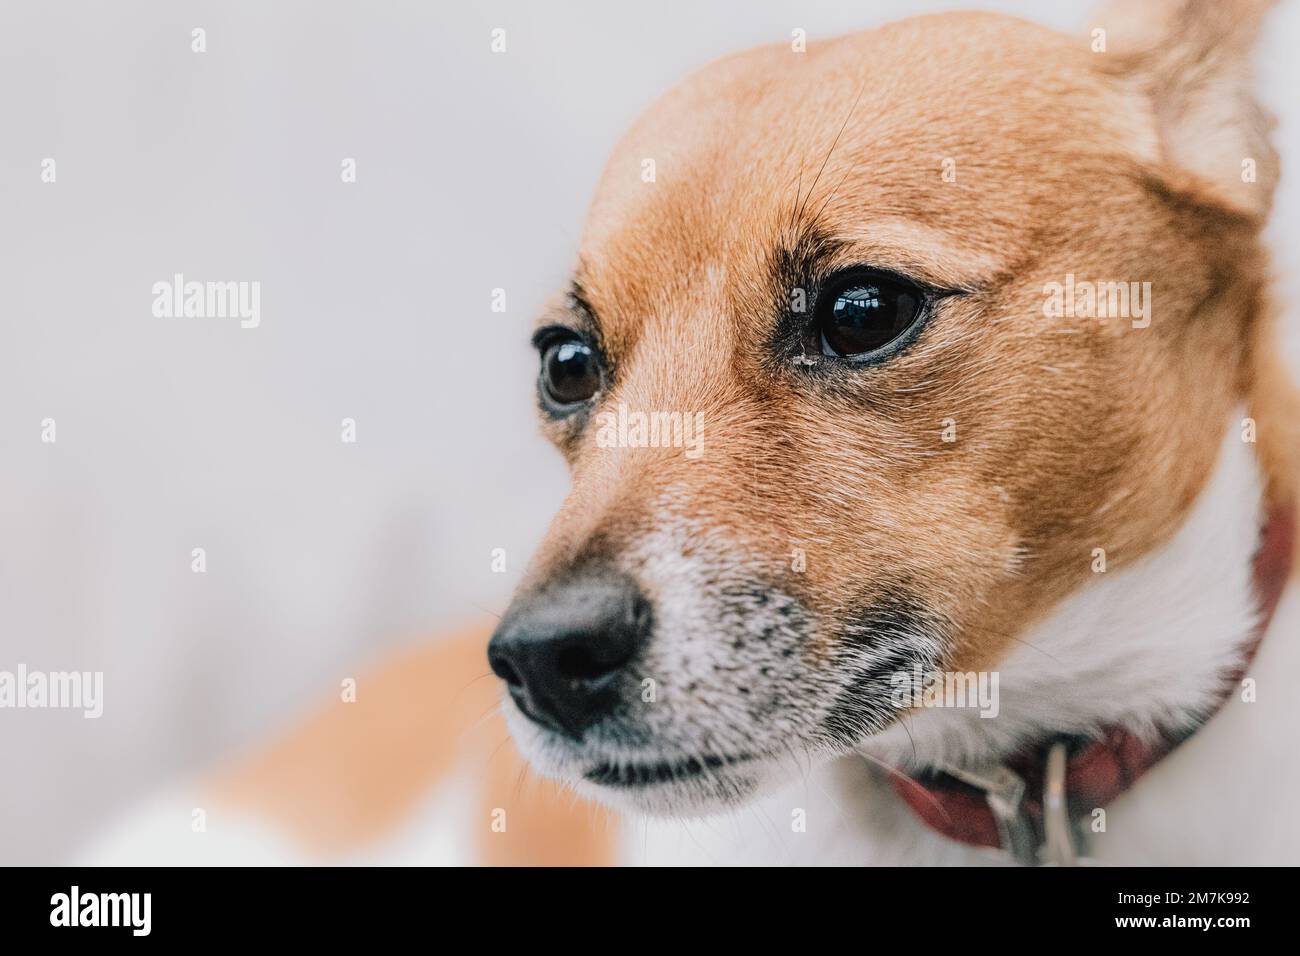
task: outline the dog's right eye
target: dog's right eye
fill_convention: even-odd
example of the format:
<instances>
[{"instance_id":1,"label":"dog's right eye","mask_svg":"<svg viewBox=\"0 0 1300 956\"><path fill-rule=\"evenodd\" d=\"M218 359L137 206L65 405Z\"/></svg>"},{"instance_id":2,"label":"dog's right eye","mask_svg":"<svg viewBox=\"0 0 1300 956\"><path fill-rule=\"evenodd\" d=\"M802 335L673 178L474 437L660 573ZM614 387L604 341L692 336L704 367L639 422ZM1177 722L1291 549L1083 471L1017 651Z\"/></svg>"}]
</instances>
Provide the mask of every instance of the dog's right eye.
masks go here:
<instances>
[{"instance_id":1,"label":"dog's right eye","mask_svg":"<svg viewBox=\"0 0 1300 956\"><path fill-rule=\"evenodd\" d=\"M593 349L582 339L571 334L542 343L540 383L546 399L558 406L576 405L590 400L600 388L601 380L599 361Z\"/></svg>"}]
</instances>

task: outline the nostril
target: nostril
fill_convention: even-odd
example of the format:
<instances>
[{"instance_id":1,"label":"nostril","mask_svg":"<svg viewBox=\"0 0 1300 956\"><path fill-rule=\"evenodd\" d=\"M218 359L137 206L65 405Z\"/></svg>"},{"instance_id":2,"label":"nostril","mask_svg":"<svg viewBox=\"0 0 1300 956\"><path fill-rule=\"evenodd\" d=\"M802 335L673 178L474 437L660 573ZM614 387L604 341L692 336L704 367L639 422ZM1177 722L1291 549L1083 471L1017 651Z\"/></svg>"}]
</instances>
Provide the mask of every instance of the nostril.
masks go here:
<instances>
[{"instance_id":1,"label":"nostril","mask_svg":"<svg viewBox=\"0 0 1300 956\"><path fill-rule=\"evenodd\" d=\"M593 682L618 672L634 658L642 642L648 623L648 614L638 609L627 613L620 621L616 615L602 628L568 635L556 648L553 659L553 666L557 674L565 680Z\"/></svg>"},{"instance_id":2,"label":"nostril","mask_svg":"<svg viewBox=\"0 0 1300 956\"><path fill-rule=\"evenodd\" d=\"M507 684L513 687L522 687L523 681L517 671L508 663L503 663L497 673Z\"/></svg>"},{"instance_id":3,"label":"nostril","mask_svg":"<svg viewBox=\"0 0 1300 956\"><path fill-rule=\"evenodd\" d=\"M556 668L562 677L573 680L593 680L602 677L621 666L623 661L613 662L599 659L588 646L580 645L572 645L561 650L556 659Z\"/></svg>"},{"instance_id":4,"label":"nostril","mask_svg":"<svg viewBox=\"0 0 1300 956\"><path fill-rule=\"evenodd\" d=\"M523 686L523 680L517 671L504 654L494 653L489 655L489 661L490 667L494 674L503 680L512 687L519 688Z\"/></svg>"}]
</instances>

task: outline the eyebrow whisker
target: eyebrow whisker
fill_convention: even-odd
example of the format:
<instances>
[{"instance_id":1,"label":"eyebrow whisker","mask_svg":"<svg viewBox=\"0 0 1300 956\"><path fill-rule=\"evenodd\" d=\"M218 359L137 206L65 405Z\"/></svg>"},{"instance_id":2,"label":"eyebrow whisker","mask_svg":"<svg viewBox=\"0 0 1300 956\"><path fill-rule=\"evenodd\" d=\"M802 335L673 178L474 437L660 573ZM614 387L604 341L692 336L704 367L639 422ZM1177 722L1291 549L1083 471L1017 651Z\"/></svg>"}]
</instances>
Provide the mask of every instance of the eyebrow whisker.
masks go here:
<instances>
[{"instance_id":1,"label":"eyebrow whisker","mask_svg":"<svg viewBox=\"0 0 1300 956\"><path fill-rule=\"evenodd\" d=\"M814 222L819 220L832 199L837 195L840 189L848 178L857 167L851 164L832 191L827 196L812 218Z\"/></svg>"},{"instance_id":2,"label":"eyebrow whisker","mask_svg":"<svg viewBox=\"0 0 1300 956\"><path fill-rule=\"evenodd\" d=\"M831 144L811 185L808 193L798 205L795 217L796 221L802 219L804 211L808 202L811 198L820 179L827 165L859 103L865 91L866 82L860 88L847 114Z\"/></svg>"},{"instance_id":3,"label":"eyebrow whisker","mask_svg":"<svg viewBox=\"0 0 1300 956\"><path fill-rule=\"evenodd\" d=\"M796 196L791 208L791 216L789 224L789 228L792 235L797 232L799 208L802 189L803 167L803 160L801 156L800 161L799 172L796 184Z\"/></svg>"}]
</instances>

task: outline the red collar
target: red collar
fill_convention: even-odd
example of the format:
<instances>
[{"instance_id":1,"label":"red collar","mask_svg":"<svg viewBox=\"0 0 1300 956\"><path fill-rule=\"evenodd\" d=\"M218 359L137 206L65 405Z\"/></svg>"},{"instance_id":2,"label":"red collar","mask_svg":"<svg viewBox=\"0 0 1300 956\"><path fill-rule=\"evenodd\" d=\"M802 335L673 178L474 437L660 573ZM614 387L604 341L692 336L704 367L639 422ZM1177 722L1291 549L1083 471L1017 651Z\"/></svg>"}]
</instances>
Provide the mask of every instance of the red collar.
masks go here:
<instances>
[{"instance_id":1,"label":"red collar","mask_svg":"<svg viewBox=\"0 0 1300 956\"><path fill-rule=\"evenodd\" d=\"M1065 771L1067 807L1086 810L1108 804L1187 737L1170 736L1149 743L1117 727L1105 733L1101 739L1074 741ZM941 772L918 778L896 773L893 778L894 789L922 821L948 838L968 844L995 848L1001 846L998 823L984 792ZM1219 707L1228 699L1255 655L1283 593L1290 570L1295 540L1295 510L1289 506L1271 512L1253 560L1253 582L1261 615L1248 643L1240 669L1226 678ZM1022 809L1041 843L1043 836L1043 781L1050 740L1024 750L1005 763L1026 782Z\"/></svg>"}]
</instances>

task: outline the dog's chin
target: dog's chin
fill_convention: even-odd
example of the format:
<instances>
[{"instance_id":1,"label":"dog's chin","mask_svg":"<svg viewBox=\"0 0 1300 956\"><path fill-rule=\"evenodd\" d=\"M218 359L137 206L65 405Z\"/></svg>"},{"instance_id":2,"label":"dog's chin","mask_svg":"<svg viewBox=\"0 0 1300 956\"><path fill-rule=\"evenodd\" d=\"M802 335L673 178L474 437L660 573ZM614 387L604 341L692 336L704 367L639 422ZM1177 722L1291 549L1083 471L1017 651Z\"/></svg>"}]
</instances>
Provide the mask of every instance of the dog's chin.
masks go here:
<instances>
[{"instance_id":1,"label":"dog's chin","mask_svg":"<svg viewBox=\"0 0 1300 956\"><path fill-rule=\"evenodd\" d=\"M660 817L702 817L737 807L779 782L793 767L782 766L787 761L751 754L727 754L675 755L643 747L612 750L602 746L585 746L537 726L511 708L506 718L519 751L539 774L572 787L577 794L615 809Z\"/></svg>"}]
</instances>

